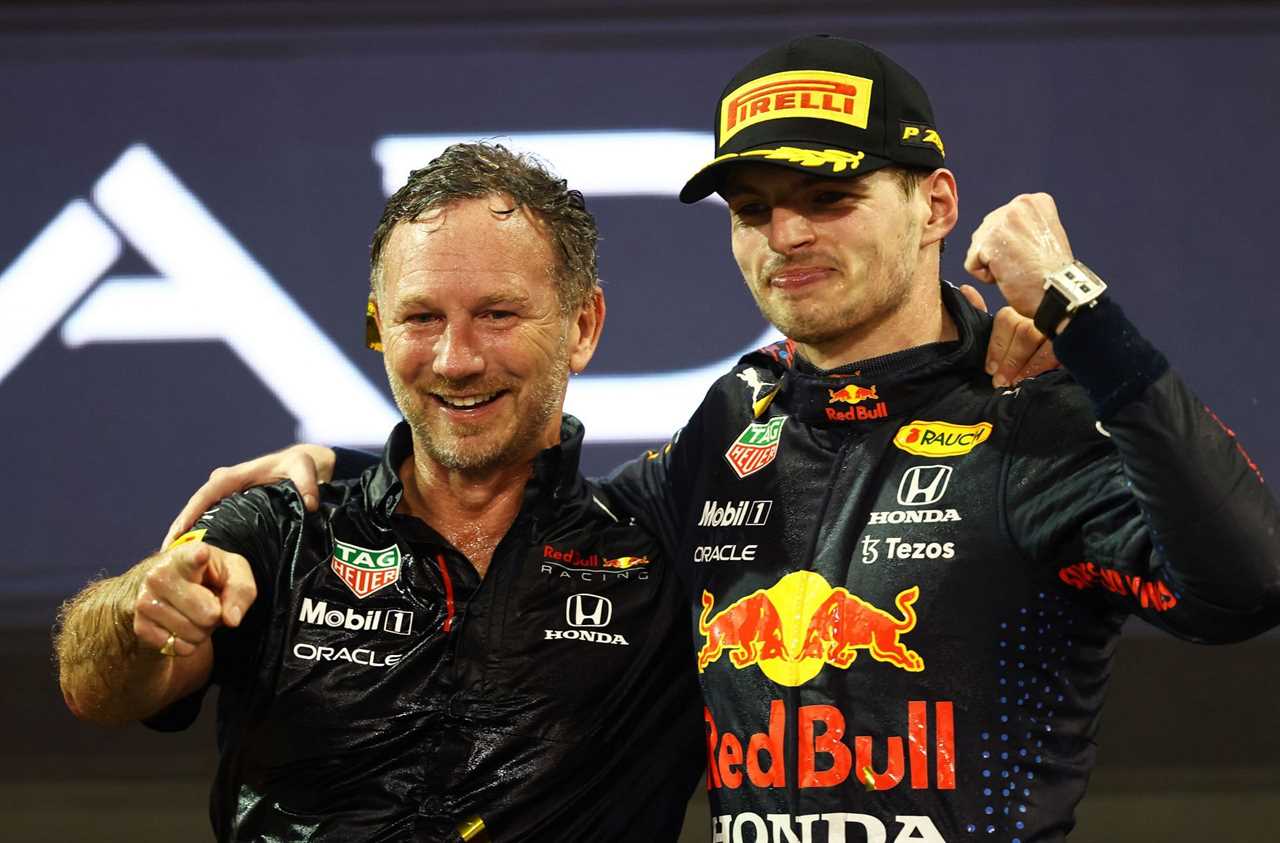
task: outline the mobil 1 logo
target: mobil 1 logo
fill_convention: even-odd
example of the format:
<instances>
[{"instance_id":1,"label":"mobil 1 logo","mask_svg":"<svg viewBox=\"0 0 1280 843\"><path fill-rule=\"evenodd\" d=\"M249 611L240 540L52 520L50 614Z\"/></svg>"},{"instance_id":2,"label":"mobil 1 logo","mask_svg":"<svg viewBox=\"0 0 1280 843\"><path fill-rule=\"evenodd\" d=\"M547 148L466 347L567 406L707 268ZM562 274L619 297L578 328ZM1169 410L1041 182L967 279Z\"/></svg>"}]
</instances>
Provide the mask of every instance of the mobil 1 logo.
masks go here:
<instances>
[{"instance_id":1,"label":"mobil 1 logo","mask_svg":"<svg viewBox=\"0 0 1280 843\"><path fill-rule=\"evenodd\" d=\"M304 596L298 618L303 624L355 631L374 631L380 629L386 632L401 635L408 635L412 633L413 613L409 611L390 609L373 609L357 611L347 607L332 606L324 600L314 600Z\"/></svg>"},{"instance_id":2,"label":"mobil 1 logo","mask_svg":"<svg viewBox=\"0 0 1280 843\"><path fill-rule=\"evenodd\" d=\"M767 523L773 502L769 500L745 500L721 502L712 500L706 500L697 525L701 527L727 527L762 526Z\"/></svg>"}]
</instances>

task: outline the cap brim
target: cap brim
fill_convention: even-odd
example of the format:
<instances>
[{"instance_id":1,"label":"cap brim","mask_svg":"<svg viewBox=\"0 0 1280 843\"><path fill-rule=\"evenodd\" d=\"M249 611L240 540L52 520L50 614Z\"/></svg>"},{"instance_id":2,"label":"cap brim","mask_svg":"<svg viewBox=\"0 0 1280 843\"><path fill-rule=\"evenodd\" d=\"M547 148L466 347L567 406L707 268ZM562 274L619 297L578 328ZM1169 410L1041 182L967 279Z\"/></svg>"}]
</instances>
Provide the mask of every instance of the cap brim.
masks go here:
<instances>
[{"instance_id":1,"label":"cap brim","mask_svg":"<svg viewBox=\"0 0 1280 843\"><path fill-rule=\"evenodd\" d=\"M800 142L781 145L773 144L722 155L705 165L692 176L680 191L679 198L682 203L695 203L717 191L727 170L734 165L745 163L760 163L774 165L825 178L854 178L891 164L890 160L859 151L832 148L828 145Z\"/></svg>"}]
</instances>

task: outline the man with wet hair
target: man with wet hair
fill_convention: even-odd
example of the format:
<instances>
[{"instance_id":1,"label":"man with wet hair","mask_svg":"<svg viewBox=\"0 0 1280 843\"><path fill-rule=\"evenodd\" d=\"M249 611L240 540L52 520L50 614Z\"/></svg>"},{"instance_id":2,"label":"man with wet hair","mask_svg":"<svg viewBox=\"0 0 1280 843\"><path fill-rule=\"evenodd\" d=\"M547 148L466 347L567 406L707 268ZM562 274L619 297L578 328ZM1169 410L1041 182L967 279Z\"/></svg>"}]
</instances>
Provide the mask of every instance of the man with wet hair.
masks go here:
<instances>
[{"instance_id":1,"label":"man with wet hair","mask_svg":"<svg viewBox=\"0 0 1280 843\"><path fill-rule=\"evenodd\" d=\"M452 146L390 198L373 240L369 320L404 421L392 432L380 461L352 479L301 492L287 481L229 497L202 514L192 530L120 576L93 583L64 607L56 647L66 702L79 717L109 724L140 720L158 729L182 729L194 720L208 686L218 685L219 767L211 798L211 818L219 841L508 841L674 840L701 762L698 694L673 570L650 535L619 515L609 496L577 472L584 428L562 410L567 380L592 359L606 309L596 277L596 227L580 196L533 161L490 144Z\"/></svg>"}]
</instances>

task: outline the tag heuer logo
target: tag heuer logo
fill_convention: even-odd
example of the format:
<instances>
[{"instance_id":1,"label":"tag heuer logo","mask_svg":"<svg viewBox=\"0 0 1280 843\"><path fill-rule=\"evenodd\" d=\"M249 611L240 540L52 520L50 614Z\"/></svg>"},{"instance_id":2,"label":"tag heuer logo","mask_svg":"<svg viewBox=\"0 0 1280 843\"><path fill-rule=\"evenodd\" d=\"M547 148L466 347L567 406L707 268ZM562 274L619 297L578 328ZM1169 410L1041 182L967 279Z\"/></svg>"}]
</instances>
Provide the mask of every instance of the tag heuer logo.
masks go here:
<instances>
[{"instance_id":1,"label":"tag heuer logo","mask_svg":"<svg viewBox=\"0 0 1280 843\"><path fill-rule=\"evenodd\" d=\"M724 456L739 477L743 478L765 467L775 459L782 429L788 416L778 416L765 423L752 423L738 436Z\"/></svg>"},{"instance_id":2,"label":"tag heuer logo","mask_svg":"<svg viewBox=\"0 0 1280 843\"><path fill-rule=\"evenodd\" d=\"M363 598L397 581L400 573L401 555L397 545L378 550L365 548L335 540L334 552L331 563L331 568L358 598Z\"/></svg>"}]
</instances>

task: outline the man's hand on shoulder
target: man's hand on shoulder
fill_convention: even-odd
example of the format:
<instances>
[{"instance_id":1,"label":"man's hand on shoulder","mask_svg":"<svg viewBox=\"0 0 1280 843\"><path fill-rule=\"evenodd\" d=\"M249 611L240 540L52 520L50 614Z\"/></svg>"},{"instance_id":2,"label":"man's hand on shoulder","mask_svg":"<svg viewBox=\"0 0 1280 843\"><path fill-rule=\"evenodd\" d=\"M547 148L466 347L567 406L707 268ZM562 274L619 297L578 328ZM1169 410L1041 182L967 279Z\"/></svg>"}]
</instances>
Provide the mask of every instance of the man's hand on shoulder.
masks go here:
<instances>
[{"instance_id":1,"label":"man's hand on shoulder","mask_svg":"<svg viewBox=\"0 0 1280 843\"><path fill-rule=\"evenodd\" d=\"M316 511L319 498L319 484L331 480L335 461L335 452L328 447L311 444L299 444L229 467L221 467L214 470L207 481L195 492L171 524L161 546L166 548L180 535L190 528L202 514L223 498L254 486L270 484L284 480L291 480L302 496L307 511Z\"/></svg>"}]
</instances>

